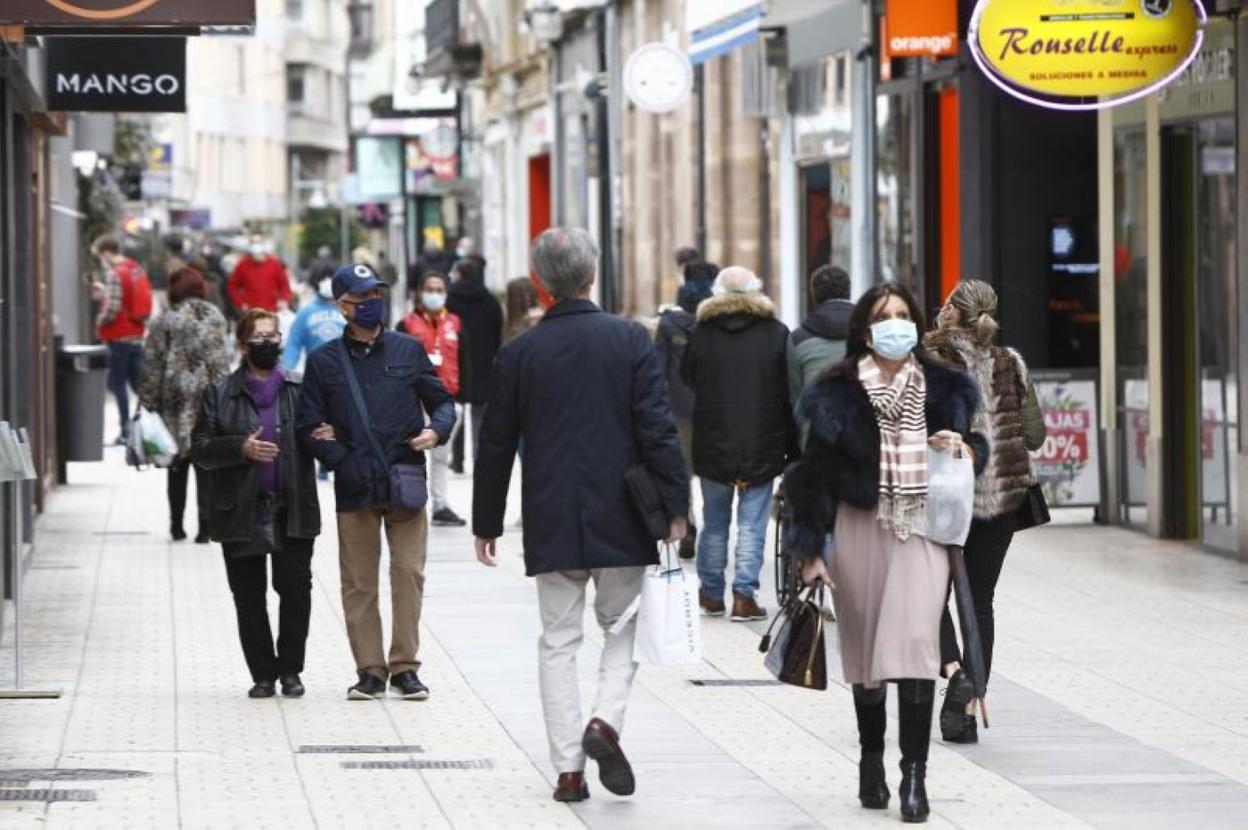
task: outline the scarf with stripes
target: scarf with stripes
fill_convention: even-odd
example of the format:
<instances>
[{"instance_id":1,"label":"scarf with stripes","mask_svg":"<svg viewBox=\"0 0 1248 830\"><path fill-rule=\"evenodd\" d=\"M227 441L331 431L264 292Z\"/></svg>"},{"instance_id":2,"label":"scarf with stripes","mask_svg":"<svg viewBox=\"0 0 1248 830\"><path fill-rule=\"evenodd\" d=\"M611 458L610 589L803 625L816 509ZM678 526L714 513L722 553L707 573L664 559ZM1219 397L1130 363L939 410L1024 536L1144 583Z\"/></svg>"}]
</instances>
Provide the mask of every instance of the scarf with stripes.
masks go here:
<instances>
[{"instance_id":1,"label":"scarf with stripes","mask_svg":"<svg viewBox=\"0 0 1248 830\"><path fill-rule=\"evenodd\" d=\"M872 355L867 355L858 364L858 375L875 411L881 435L878 522L903 542L913 534L924 532L926 521L926 502L928 490L926 404L925 375L913 355L889 383Z\"/></svg>"}]
</instances>

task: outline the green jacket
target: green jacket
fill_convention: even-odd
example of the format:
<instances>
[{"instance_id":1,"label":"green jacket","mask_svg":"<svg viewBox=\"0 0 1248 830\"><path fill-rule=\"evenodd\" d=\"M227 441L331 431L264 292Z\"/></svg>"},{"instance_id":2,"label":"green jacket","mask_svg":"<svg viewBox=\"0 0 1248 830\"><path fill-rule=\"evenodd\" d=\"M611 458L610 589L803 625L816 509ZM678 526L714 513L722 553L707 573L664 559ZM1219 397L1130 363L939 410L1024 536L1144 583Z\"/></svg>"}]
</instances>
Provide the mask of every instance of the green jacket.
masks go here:
<instances>
[{"instance_id":1,"label":"green jacket","mask_svg":"<svg viewBox=\"0 0 1248 830\"><path fill-rule=\"evenodd\" d=\"M807 426L795 410L802 391L829 368L844 359L847 349L848 319L855 305L847 300L829 300L819 305L792 334L790 340L791 345L787 357L790 400L800 431L800 438L803 449L806 442Z\"/></svg>"}]
</instances>

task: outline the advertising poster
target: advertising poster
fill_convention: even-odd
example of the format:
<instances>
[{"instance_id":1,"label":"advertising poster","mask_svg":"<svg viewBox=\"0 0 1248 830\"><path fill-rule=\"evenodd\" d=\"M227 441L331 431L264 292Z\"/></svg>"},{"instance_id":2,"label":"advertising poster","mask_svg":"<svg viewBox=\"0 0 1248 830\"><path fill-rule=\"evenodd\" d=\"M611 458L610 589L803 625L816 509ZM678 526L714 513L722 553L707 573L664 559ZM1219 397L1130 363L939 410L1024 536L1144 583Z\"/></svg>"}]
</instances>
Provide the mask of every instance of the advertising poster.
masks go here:
<instances>
[{"instance_id":1,"label":"advertising poster","mask_svg":"<svg viewBox=\"0 0 1248 830\"><path fill-rule=\"evenodd\" d=\"M1051 507L1099 506L1101 502L1101 486L1097 381L1095 372L1037 372L1032 373L1038 397L1046 421L1047 437L1041 449L1032 454L1034 468Z\"/></svg>"}]
</instances>

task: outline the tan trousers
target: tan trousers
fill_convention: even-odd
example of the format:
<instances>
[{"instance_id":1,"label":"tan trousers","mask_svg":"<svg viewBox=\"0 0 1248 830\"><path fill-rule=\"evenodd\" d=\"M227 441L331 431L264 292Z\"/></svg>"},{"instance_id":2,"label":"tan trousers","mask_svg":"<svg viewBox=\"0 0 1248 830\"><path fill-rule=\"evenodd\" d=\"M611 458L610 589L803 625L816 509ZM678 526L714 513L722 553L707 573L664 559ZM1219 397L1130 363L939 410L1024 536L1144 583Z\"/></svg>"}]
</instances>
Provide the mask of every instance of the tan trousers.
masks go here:
<instances>
[{"instance_id":1,"label":"tan trousers","mask_svg":"<svg viewBox=\"0 0 1248 830\"><path fill-rule=\"evenodd\" d=\"M337 514L342 602L349 640L358 670L370 672L383 680L402 671L418 669L419 621L422 608L428 525L426 511L408 511L389 508L371 508ZM381 530L383 521L390 550L392 633L388 662L385 653L379 608L379 570L381 551Z\"/></svg>"}]
</instances>

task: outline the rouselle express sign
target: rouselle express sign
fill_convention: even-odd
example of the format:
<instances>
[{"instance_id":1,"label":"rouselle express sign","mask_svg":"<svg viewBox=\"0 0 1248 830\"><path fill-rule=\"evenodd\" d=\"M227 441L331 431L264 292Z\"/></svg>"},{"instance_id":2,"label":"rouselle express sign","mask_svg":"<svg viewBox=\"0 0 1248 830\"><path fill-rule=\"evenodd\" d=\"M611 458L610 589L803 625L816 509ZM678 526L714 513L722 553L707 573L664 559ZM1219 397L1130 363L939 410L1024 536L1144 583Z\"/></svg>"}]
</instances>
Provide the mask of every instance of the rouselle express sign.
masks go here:
<instances>
[{"instance_id":1,"label":"rouselle express sign","mask_svg":"<svg viewBox=\"0 0 1248 830\"><path fill-rule=\"evenodd\" d=\"M979 0L967 35L975 60L990 79L1007 92L1029 102L1062 109L1094 109L1122 103L1156 90L1178 77L1199 51L1206 14L1198 0Z\"/></svg>"},{"instance_id":2,"label":"rouselle express sign","mask_svg":"<svg viewBox=\"0 0 1248 830\"><path fill-rule=\"evenodd\" d=\"M149 112L185 112L186 38L146 37L51 37L47 39L47 101L49 109L59 111Z\"/></svg>"},{"instance_id":3,"label":"rouselle express sign","mask_svg":"<svg viewBox=\"0 0 1248 830\"><path fill-rule=\"evenodd\" d=\"M42 26L106 26L110 27L136 25L210 25L233 26L255 24L255 0L0 0L0 24Z\"/></svg>"}]
</instances>

